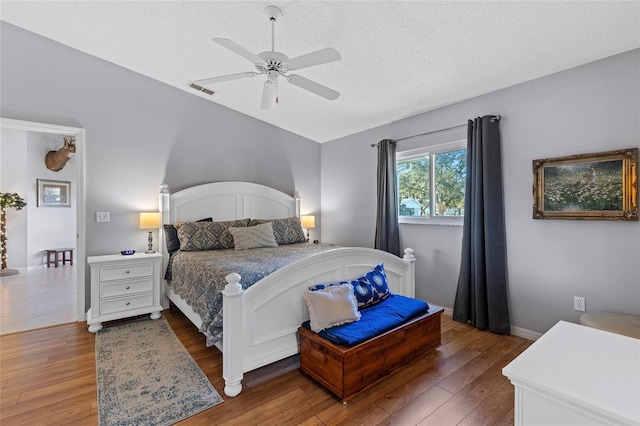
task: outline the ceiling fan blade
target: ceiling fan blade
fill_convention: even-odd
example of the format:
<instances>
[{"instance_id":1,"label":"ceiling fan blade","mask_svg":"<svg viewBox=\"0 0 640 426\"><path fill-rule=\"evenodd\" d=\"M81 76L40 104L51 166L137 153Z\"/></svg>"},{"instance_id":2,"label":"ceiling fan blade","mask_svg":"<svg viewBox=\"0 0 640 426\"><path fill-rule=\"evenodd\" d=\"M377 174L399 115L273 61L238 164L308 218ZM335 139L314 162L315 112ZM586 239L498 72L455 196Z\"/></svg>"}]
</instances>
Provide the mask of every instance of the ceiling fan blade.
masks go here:
<instances>
[{"instance_id":1,"label":"ceiling fan blade","mask_svg":"<svg viewBox=\"0 0 640 426\"><path fill-rule=\"evenodd\" d=\"M266 110L274 108L276 103L277 95L277 80L267 80L264 85L262 99L261 108Z\"/></svg>"},{"instance_id":2,"label":"ceiling fan blade","mask_svg":"<svg viewBox=\"0 0 640 426\"><path fill-rule=\"evenodd\" d=\"M313 81L305 78L298 75L292 74L287 77L288 82L294 85L302 88L316 94L329 100L333 100L337 99L340 95L340 93L334 90Z\"/></svg>"},{"instance_id":3,"label":"ceiling fan blade","mask_svg":"<svg viewBox=\"0 0 640 426\"><path fill-rule=\"evenodd\" d=\"M288 60L287 63L292 70L296 70L340 60L341 56L339 52L332 48L327 48L296 57Z\"/></svg>"},{"instance_id":4,"label":"ceiling fan blade","mask_svg":"<svg viewBox=\"0 0 640 426\"><path fill-rule=\"evenodd\" d=\"M201 85L207 85L227 81L245 78L253 77L259 73L253 72L242 72L244 73L239 73L221 76L193 81L195 83Z\"/></svg>"},{"instance_id":5,"label":"ceiling fan blade","mask_svg":"<svg viewBox=\"0 0 640 426\"><path fill-rule=\"evenodd\" d=\"M228 49L237 54L247 59L255 64L264 64L265 62L263 59L244 48L233 41L228 39L222 38L213 38L213 41Z\"/></svg>"}]
</instances>

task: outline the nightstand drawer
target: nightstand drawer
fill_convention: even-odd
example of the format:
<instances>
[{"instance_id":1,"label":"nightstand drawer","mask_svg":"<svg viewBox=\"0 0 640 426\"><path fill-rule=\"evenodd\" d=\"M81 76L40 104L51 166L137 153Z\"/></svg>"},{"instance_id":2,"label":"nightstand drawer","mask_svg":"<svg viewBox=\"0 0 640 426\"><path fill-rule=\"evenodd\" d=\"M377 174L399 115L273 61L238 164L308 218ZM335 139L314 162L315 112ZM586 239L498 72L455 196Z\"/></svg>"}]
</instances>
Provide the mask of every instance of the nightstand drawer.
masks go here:
<instances>
[{"instance_id":1,"label":"nightstand drawer","mask_svg":"<svg viewBox=\"0 0 640 426\"><path fill-rule=\"evenodd\" d=\"M146 263L142 263L138 262L137 264L124 265L111 267L100 267L99 272L99 278L100 282L134 278L152 276L154 271L154 265L152 262Z\"/></svg>"},{"instance_id":2,"label":"nightstand drawer","mask_svg":"<svg viewBox=\"0 0 640 426\"><path fill-rule=\"evenodd\" d=\"M152 276L144 278L120 282L100 283L100 298L127 295L138 293L153 291L154 287L154 281Z\"/></svg>"},{"instance_id":3,"label":"nightstand drawer","mask_svg":"<svg viewBox=\"0 0 640 426\"><path fill-rule=\"evenodd\" d=\"M104 300L100 300L100 315L104 315L124 311L151 306L153 305L153 293L148 293L139 295L114 299Z\"/></svg>"}]
</instances>

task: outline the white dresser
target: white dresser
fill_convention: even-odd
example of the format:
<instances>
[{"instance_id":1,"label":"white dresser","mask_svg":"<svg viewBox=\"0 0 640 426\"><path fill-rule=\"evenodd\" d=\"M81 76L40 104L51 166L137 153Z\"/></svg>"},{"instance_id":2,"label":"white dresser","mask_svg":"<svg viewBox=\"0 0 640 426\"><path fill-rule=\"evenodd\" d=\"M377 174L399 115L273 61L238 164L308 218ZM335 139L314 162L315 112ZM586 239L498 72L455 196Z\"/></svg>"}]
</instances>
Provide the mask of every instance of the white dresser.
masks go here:
<instances>
[{"instance_id":1,"label":"white dresser","mask_svg":"<svg viewBox=\"0 0 640 426\"><path fill-rule=\"evenodd\" d=\"M640 425L640 340L564 321L560 321L519 356L503 369L503 374L509 378L515 387L515 425Z\"/></svg>"},{"instance_id":2,"label":"white dresser","mask_svg":"<svg viewBox=\"0 0 640 426\"><path fill-rule=\"evenodd\" d=\"M94 333L102 328L102 322L145 314L150 314L151 319L158 319L162 310L161 301L161 268L163 256L158 253L137 253L129 256L117 255L93 256L88 257L87 261L91 269L91 307L88 312L89 331Z\"/></svg>"}]
</instances>

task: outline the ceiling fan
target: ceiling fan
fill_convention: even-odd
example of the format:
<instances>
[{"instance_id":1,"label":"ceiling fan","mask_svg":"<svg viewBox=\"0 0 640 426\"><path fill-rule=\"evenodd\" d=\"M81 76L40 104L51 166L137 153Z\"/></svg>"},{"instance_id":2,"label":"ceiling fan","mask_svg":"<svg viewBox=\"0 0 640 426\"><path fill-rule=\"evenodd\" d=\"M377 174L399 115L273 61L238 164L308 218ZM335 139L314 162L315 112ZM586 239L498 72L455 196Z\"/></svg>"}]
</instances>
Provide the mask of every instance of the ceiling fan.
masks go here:
<instances>
[{"instance_id":1,"label":"ceiling fan","mask_svg":"<svg viewBox=\"0 0 640 426\"><path fill-rule=\"evenodd\" d=\"M329 100L336 100L341 93L296 74L289 74L290 71L298 70L339 60L341 59L339 52L332 48L327 48L292 58L280 52L275 51L274 44L274 24L282 14L281 10L275 6L268 6L265 11L271 23L272 28L271 51L254 54L231 40L223 38L213 38L213 41L252 62L256 68L258 72L245 72L192 81L189 85L193 88L209 94L214 94L204 86L226 81L254 77L258 75L266 75L267 79L264 84L261 105L261 109L272 109L278 101L278 85L279 77L283 77L289 83L313 93Z\"/></svg>"}]
</instances>

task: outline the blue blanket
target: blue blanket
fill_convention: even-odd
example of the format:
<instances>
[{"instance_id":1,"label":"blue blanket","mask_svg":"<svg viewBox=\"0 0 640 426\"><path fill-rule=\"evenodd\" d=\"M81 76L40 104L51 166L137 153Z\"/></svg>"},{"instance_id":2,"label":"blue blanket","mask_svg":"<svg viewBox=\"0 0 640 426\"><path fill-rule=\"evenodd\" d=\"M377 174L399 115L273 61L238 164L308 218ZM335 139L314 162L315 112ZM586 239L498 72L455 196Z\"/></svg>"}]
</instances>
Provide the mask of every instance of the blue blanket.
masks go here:
<instances>
[{"instance_id":1,"label":"blue blanket","mask_svg":"<svg viewBox=\"0 0 640 426\"><path fill-rule=\"evenodd\" d=\"M337 344L348 346L353 346L394 328L413 318L428 311L430 306L424 301L393 294L378 304L360 310L362 316L360 320L350 323L329 328L322 331L317 334ZM307 328L311 328L308 320L301 325Z\"/></svg>"}]
</instances>

